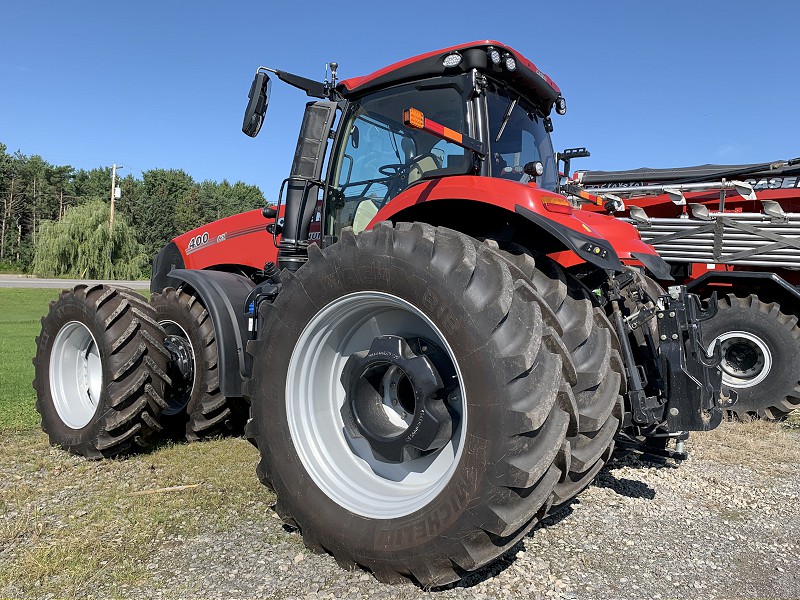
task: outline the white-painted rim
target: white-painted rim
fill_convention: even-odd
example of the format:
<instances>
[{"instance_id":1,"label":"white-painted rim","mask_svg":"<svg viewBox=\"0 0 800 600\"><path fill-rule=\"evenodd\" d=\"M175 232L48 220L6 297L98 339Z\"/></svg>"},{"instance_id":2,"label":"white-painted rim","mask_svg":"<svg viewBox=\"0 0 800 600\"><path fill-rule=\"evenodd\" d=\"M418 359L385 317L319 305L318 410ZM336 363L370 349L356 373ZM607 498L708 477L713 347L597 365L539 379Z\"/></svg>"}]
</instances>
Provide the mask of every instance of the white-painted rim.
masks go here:
<instances>
[{"instance_id":1,"label":"white-painted rim","mask_svg":"<svg viewBox=\"0 0 800 600\"><path fill-rule=\"evenodd\" d=\"M455 355L442 333L422 311L404 299L382 292L366 291L349 294L330 303L312 318L297 341L288 368L285 397L288 424L294 446L306 470L317 486L332 500L349 511L369 518L390 519L407 515L429 504L446 486L456 469L464 448L467 421L465 393L462 385L459 402L453 407L459 416L451 440L440 450L416 459L393 464L376 459L365 439L351 435L344 425L341 409L345 401L345 390L340 380L347 359L353 353L368 350L375 338L382 335L417 336L431 340L445 350L453 363L459 382L463 380Z\"/></svg>"},{"instance_id":2,"label":"white-painted rim","mask_svg":"<svg viewBox=\"0 0 800 600\"><path fill-rule=\"evenodd\" d=\"M76 430L81 429L90 423L96 412L100 402L103 384L102 361L96 340L86 325L77 321L70 321L60 329L54 341L50 358L49 378L51 394L57 414L66 426Z\"/></svg>"},{"instance_id":3,"label":"white-painted rim","mask_svg":"<svg viewBox=\"0 0 800 600\"><path fill-rule=\"evenodd\" d=\"M722 362L720 366L722 373L722 381L725 386L742 389L752 387L762 382L769 374L773 365L772 353L766 343L759 337L750 332L740 331L730 331L717 336L708 347L709 352L713 350L716 340L720 341L722 352ZM737 346L756 354L756 361L751 367L740 369L730 361L725 359L729 352L736 352Z\"/></svg>"}]
</instances>

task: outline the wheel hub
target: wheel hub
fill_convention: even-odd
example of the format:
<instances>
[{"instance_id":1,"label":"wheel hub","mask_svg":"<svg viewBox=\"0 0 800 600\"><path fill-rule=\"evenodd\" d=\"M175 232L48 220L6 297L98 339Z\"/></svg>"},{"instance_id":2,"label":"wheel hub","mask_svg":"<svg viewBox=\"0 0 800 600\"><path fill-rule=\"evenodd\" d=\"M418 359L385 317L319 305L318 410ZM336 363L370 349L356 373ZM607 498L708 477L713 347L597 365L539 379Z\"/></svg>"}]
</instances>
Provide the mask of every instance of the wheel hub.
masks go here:
<instances>
[{"instance_id":1,"label":"wheel hub","mask_svg":"<svg viewBox=\"0 0 800 600\"><path fill-rule=\"evenodd\" d=\"M63 326L54 340L50 360L49 381L55 409L65 425L77 431L90 423L99 405L103 384L102 361L99 348L93 335L85 324L77 321L71 321Z\"/></svg>"},{"instance_id":2,"label":"wheel hub","mask_svg":"<svg viewBox=\"0 0 800 600\"><path fill-rule=\"evenodd\" d=\"M374 339L369 351L352 354L345 365L341 379L347 395L343 408L343 421L351 426L351 435L362 437L367 441L375 454L388 462L395 463L418 458L422 453L440 449L451 439L453 424L443 392L443 381L434 361L445 367L448 361L436 360L441 352L433 343L417 338L409 340L395 335L384 335Z\"/></svg>"},{"instance_id":3,"label":"wheel hub","mask_svg":"<svg viewBox=\"0 0 800 600\"><path fill-rule=\"evenodd\" d=\"M285 401L287 421L293 445L314 484L339 505L356 514L371 518L389 519L404 516L429 504L448 484L460 461L466 442L466 429L469 418L462 375L448 340L421 310L409 302L391 294L375 291L360 291L341 296L323 307L309 322L296 342L288 368ZM428 356L445 385L435 398L445 398L452 423L452 434L440 449L421 453L418 458L393 463L378 455L356 426L348 395L351 379L342 377L346 364L354 354L362 358L369 354L376 339L383 336L397 336L404 339L416 356ZM388 384L390 393L382 396L390 406L393 399L410 409L411 382L406 371L389 370L389 365L374 373L378 386ZM396 427L402 427L408 422L394 409ZM398 391L391 394L391 382L396 383Z\"/></svg>"},{"instance_id":4,"label":"wheel hub","mask_svg":"<svg viewBox=\"0 0 800 600\"><path fill-rule=\"evenodd\" d=\"M167 334L164 341L164 346L170 354L167 372L171 382L165 391L165 400L169 406L162 413L168 416L177 414L185 408L190 400L193 389L195 369L193 347L186 331L179 325L173 321L165 320L159 323L164 329Z\"/></svg>"},{"instance_id":5,"label":"wheel hub","mask_svg":"<svg viewBox=\"0 0 800 600\"><path fill-rule=\"evenodd\" d=\"M731 369L744 375L754 373L757 369L760 363L763 367L763 357L759 360L759 354L756 348L752 345L741 342L726 343L724 356L727 366Z\"/></svg>"},{"instance_id":6,"label":"wheel hub","mask_svg":"<svg viewBox=\"0 0 800 600\"><path fill-rule=\"evenodd\" d=\"M772 355L770 349L762 338L750 332L740 331L729 331L717 337L708 348L712 349L715 343L719 340L723 359L720 365L722 372L722 383L730 388L739 389L751 387L761 383L769 374L772 368Z\"/></svg>"}]
</instances>

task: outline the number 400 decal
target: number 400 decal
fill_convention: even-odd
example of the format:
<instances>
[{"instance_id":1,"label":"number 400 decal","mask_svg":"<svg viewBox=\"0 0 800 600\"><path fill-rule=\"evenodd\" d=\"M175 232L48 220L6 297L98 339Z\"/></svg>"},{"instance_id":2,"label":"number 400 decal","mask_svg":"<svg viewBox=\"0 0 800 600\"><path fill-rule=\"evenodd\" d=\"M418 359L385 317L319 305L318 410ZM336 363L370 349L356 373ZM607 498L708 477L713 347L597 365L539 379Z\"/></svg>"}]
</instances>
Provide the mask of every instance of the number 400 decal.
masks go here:
<instances>
[{"instance_id":1,"label":"number 400 decal","mask_svg":"<svg viewBox=\"0 0 800 600\"><path fill-rule=\"evenodd\" d=\"M208 232L203 232L203 233L193 237L190 241L188 245L187 250L191 250L195 249L199 246L208 242L209 238Z\"/></svg>"}]
</instances>

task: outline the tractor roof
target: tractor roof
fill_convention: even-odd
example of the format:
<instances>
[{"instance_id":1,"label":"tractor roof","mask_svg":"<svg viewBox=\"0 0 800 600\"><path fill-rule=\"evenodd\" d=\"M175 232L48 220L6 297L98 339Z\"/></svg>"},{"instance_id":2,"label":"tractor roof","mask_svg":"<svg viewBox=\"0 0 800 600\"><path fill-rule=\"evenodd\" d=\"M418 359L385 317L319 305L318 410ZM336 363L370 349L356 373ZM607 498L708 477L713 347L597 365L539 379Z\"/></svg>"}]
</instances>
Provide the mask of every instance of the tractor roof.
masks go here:
<instances>
[{"instance_id":1,"label":"tractor roof","mask_svg":"<svg viewBox=\"0 0 800 600\"><path fill-rule=\"evenodd\" d=\"M554 101L560 94L560 90L553 80L540 70L529 60L508 46L494 40L483 40L451 47L419 55L393 64L365 76L350 78L339 83L337 89L343 97L350 97L398 84L426 78L464 73L476 69L504 82L518 90L539 106L544 114L549 114ZM488 50L495 47L502 55L509 54L516 60L516 69L512 72L505 68L503 60L498 66L489 60ZM462 59L456 66L450 67L444 66L444 58L457 53Z\"/></svg>"}]
</instances>

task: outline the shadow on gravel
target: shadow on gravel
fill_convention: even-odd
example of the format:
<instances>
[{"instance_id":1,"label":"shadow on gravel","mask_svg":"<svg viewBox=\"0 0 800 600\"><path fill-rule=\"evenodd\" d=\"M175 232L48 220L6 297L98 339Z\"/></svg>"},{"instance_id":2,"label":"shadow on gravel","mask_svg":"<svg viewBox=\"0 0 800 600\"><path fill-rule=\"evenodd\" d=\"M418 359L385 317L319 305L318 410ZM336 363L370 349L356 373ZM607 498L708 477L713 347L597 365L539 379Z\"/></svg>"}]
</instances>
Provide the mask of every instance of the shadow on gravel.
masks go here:
<instances>
[{"instance_id":1,"label":"shadow on gravel","mask_svg":"<svg viewBox=\"0 0 800 600\"><path fill-rule=\"evenodd\" d=\"M638 498L652 500L655 498L656 494L655 490L645 483L640 481L624 478L619 479L610 473L606 472L602 472L595 483L597 487L610 489L620 495L631 498Z\"/></svg>"},{"instance_id":2,"label":"shadow on gravel","mask_svg":"<svg viewBox=\"0 0 800 600\"><path fill-rule=\"evenodd\" d=\"M609 471L624 467L650 469L679 468L675 461L650 455L643 455L633 451L626 450L615 452L589 487L593 486L610 489L623 497L651 500L655 499L656 491L644 482L626 478L618 478ZM494 562L481 569L467 574L458 582L429 590L436 592L460 588L470 588L496 576L515 563L518 552L527 550L521 540ZM535 538L536 531L559 525L564 520L571 516L574 511L574 506L580 503L580 495L559 506L551 508L550 513L537 524L524 538Z\"/></svg>"}]
</instances>

